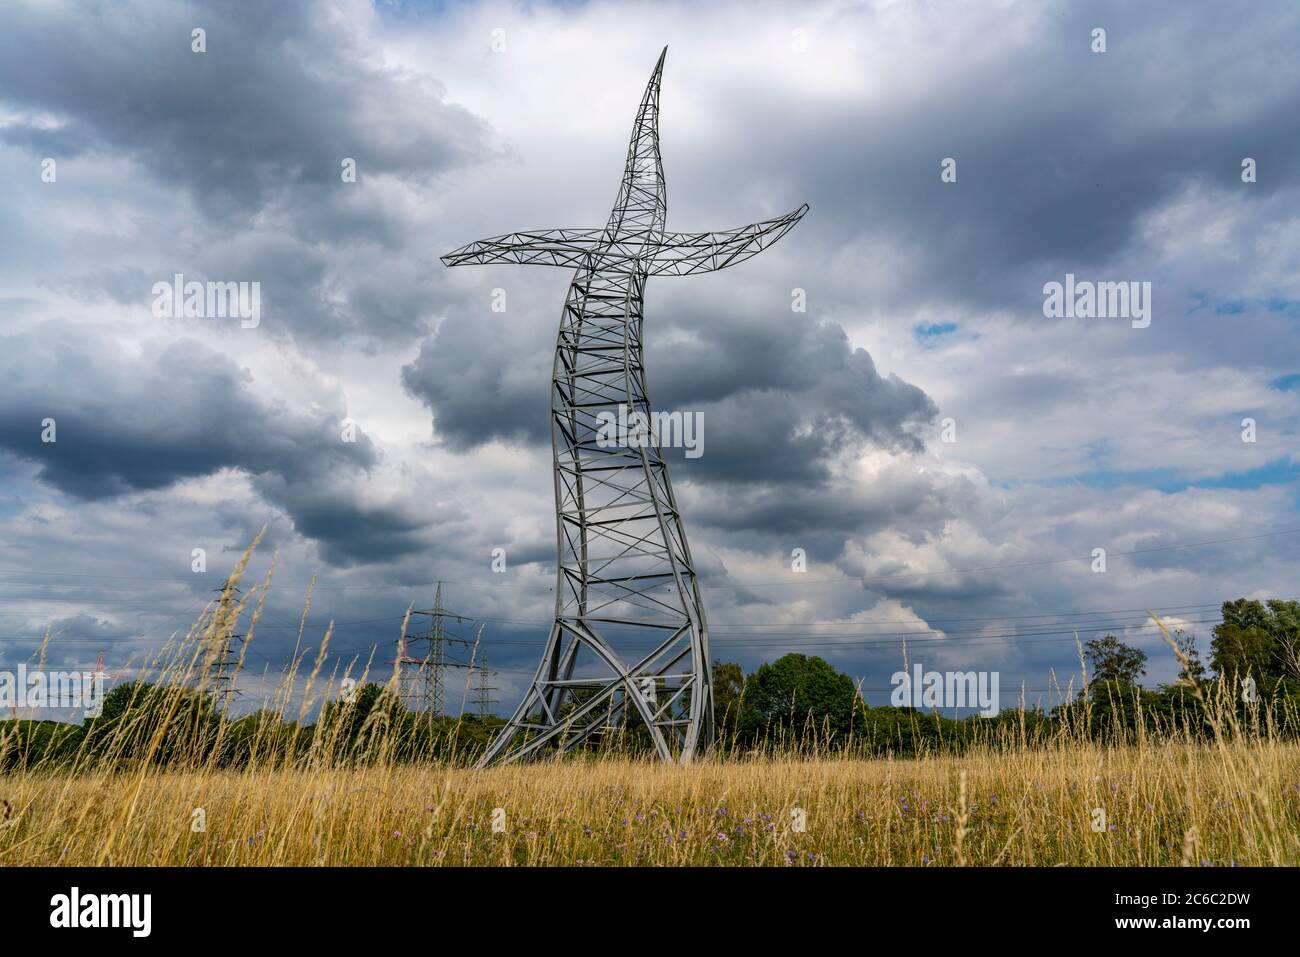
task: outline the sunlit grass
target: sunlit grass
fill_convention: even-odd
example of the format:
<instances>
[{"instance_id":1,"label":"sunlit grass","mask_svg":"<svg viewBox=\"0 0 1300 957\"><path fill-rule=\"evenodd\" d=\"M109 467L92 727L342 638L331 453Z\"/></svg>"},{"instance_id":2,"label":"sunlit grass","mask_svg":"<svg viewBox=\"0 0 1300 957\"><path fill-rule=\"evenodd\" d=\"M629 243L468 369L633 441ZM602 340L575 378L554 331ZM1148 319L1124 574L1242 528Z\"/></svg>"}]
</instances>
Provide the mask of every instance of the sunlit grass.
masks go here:
<instances>
[{"instance_id":1,"label":"sunlit grass","mask_svg":"<svg viewBox=\"0 0 1300 957\"><path fill-rule=\"evenodd\" d=\"M1300 861L1300 746L1265 742L1225 746L1074 748L906 760L761 760L676 766L607 758L481 770L440 766L381 765L358 769L124 772L9 776L0 785L15 814L0 833L0 863L13 864L214 865L914 865L1293 865ZM194 829L200 808L205 830Z\"/></svg>"}]
</instances>

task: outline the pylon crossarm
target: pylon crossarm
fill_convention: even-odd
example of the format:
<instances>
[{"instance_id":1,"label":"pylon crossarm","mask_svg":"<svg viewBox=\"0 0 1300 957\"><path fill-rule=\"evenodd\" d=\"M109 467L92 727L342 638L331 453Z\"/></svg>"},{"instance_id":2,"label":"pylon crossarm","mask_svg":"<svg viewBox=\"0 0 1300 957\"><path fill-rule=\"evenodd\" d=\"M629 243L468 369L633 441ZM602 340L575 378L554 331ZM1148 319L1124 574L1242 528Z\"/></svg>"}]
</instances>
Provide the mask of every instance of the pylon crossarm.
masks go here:
<instances>
[{"instance_id":1,"label":"pylon crossarm","mask_svg":"<svg viewBox=\"0 0 1300 957\"><path fill-rule=\"evenodd\" d=\"M803 218L809 207L805 204L781 217L723 231L684 233L664 233L661 238L648 229L631 236L624 235L610 240L606 229L561 229L513 232L467 244L441 257L446 266L501 264L550 266L576 268L588 257L595 257L600 268L631 273L642 270L653 276L682 276L718 270L748 260L780 239Z\"/></svg>"},{"instance_id":2,"label":"pylon crossarm","mask_svg":"<svg viewBox=\"0 0 1300 957\"><path fill-rule=\"evenodd\" d=\"M443 264L447 266L492 264L497 263L575 267L598 248L604 231L600 229L551 229L553 230L513 232L469 243L441 257Z\"/></svg>"},{"instance_id":3,"label":"pylon crossarm","mask_svg":"<svg viewBox=\"0 0 1300 957\"><path fill-rule=\"evenodd\" d=\"M810 208L804 204L781 217L726 231L698 233L666 233L660 243L653 251L653 258L648 270L649 275L680 276L719 270L749 259L777 241L799 222Z\"/></svg>"}]
</instances>

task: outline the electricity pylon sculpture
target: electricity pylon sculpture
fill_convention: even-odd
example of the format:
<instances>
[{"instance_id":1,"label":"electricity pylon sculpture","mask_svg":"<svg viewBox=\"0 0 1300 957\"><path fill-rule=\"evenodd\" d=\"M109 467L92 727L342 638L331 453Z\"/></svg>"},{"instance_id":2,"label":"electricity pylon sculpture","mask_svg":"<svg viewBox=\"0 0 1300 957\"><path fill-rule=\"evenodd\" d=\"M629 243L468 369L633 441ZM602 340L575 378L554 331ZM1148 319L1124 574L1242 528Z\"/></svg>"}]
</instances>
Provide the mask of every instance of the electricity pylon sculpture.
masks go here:
<instances>
[{"instance_id":1,"label":"electricity pylon sculpture","mask_svg":"<svg viewBox=\"0 0 1300 957\"><path fill-rule=\"evenodd\" d=\"M713 703L707 626L692 558L664 460L653 434L632 437L615 446L601 430L601 414L625 411L629 421L651 422L642 352L643 294L649 276L680 276L717 270L749 259L782 237L808 211L806 204L783 217L719 233L666 233L666 192L658 139L659 94L666 47L653 70L636 116L623 177L611 216L603 228L518 232L471 243L441 258L447 266L501 263L559 266L576 269L561 315L551 386L551 424L557 527L556 613L537 673L514 714L482 758L479 766L534 757L548 751L562 752L615 730L631 714L638 714L661 758L688 762L713 739Z\"/></svg>"}]
</instances>

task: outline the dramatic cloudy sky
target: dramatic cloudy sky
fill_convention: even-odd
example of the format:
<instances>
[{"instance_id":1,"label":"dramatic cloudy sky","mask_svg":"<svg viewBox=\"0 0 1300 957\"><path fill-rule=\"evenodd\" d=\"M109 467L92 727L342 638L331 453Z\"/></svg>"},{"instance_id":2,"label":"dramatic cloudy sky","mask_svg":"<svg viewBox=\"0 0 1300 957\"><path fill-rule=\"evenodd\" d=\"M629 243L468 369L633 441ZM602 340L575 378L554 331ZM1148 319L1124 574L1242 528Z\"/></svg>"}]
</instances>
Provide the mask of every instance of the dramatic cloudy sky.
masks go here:
<instances>
[{"instance_id":1,"label":"dramatic cloudy sky","mask_svg":"<svg viewBox=\"0 0 1300 957\"><path fill-rule=\"evenodd\" d=\"M267 615L254 638L246 702L272 684L292 649L308 580L319 577L306 638L316 644L331 619L343 658L395 640L405 608L427 606L440 578L450 606L487 623L484 640L503 708L513 705L535 663L553 602L553 507L546 426L551 351L568 274L552 269L442 267L439 253L514 228L602 225L616 192L635 107L661 46L669 46L660 104L671 230L723 229L811 204L807 219L761 258L712 275L650 281L646 337L654 404L703 414L704 456L670 458L714 633L714 656L747 667L796 649L825 656L882 703L902 650L928 667L997 669L1008 704L1023 681L1033 701L1078 670L1074 640L1113 631L1150 652L1149 682L1169 681L1176 669L1141 608L1182 620L1207 648L1217 602L1238 596L1293 597L1300 591L1300 60L1300 7L1279 3L675 3L17 2L5 4L0 59L0 667L27 660L52 626L51 663L91 665L101 648L110 671L126 675L194 616L259 527L268 526L252 577L279 555ZM1043 283L1077 278L1152 283L1153 320L1044 318ZM261 283L261 321L154 317L151 287L173 277ZM506 549L508 572L491 573L492 549ZM940 181L943 158L957 160L957 182ZM1093 548L1107 549L1106 573L1091 570ZM191 571L193 549L206 549L207 573ZM191 51L193 28L206 30L206 53ZM1242 183L1245 157L1256 160L1257 183ZM1095 27L1106 29L1106 53L1091 51ZM807 571L791 571L792 550L806 550Z\"/></svg>"}]
</instances>

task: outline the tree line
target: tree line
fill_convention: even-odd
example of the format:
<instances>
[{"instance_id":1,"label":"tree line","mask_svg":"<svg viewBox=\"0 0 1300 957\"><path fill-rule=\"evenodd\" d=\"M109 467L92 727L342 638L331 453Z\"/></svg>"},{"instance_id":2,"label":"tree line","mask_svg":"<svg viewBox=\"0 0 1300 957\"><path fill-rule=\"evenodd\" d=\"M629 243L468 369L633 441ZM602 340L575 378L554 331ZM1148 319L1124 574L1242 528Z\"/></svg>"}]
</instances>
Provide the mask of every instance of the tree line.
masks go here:
<instances>
[{"instance_id":1,"label":"tree line","mask_svg":"<svg viewBox=\"0 0 1300 957\"><path fill-rule=\"evenodd\" d=\"M979 744L1022 747L1049 740L1064 728L1099 740L1129 739L1144 734L1211 735L1224 717L1243 726L1263 715L1275 732L1293 736L1300 724L1300 602L1240 600L1223 603L1221 621L1213 630L1208 664L1202 661L1193 636L1177 628L1168 636L1181 667L1176 681L1152 688L1142 686L1148 655L1109 633L1080 647L1087 666L1068 699L1050 708L1011 706L993 717L955 717L934 709L867 704L854 680L820 657L790 653L747 674L734 662L714 662L715 750L727 753L785 752L913 755L929 749L959 750ZM407 709L392 689L373 683L362 685L352 700L326 702L314 724L304 724L267 709L229 721L206 695L190 686L133 681L117 686L105 697L102 715L79 726L55 721L0 721L0 770L43 765L156 763L237 767L321 762L333 764L376 761L473 760L504 725L500 718L433 716ZM634 711L604 746L636 754L651 751L649 736Z\"/></svg>"}]
</instances>

